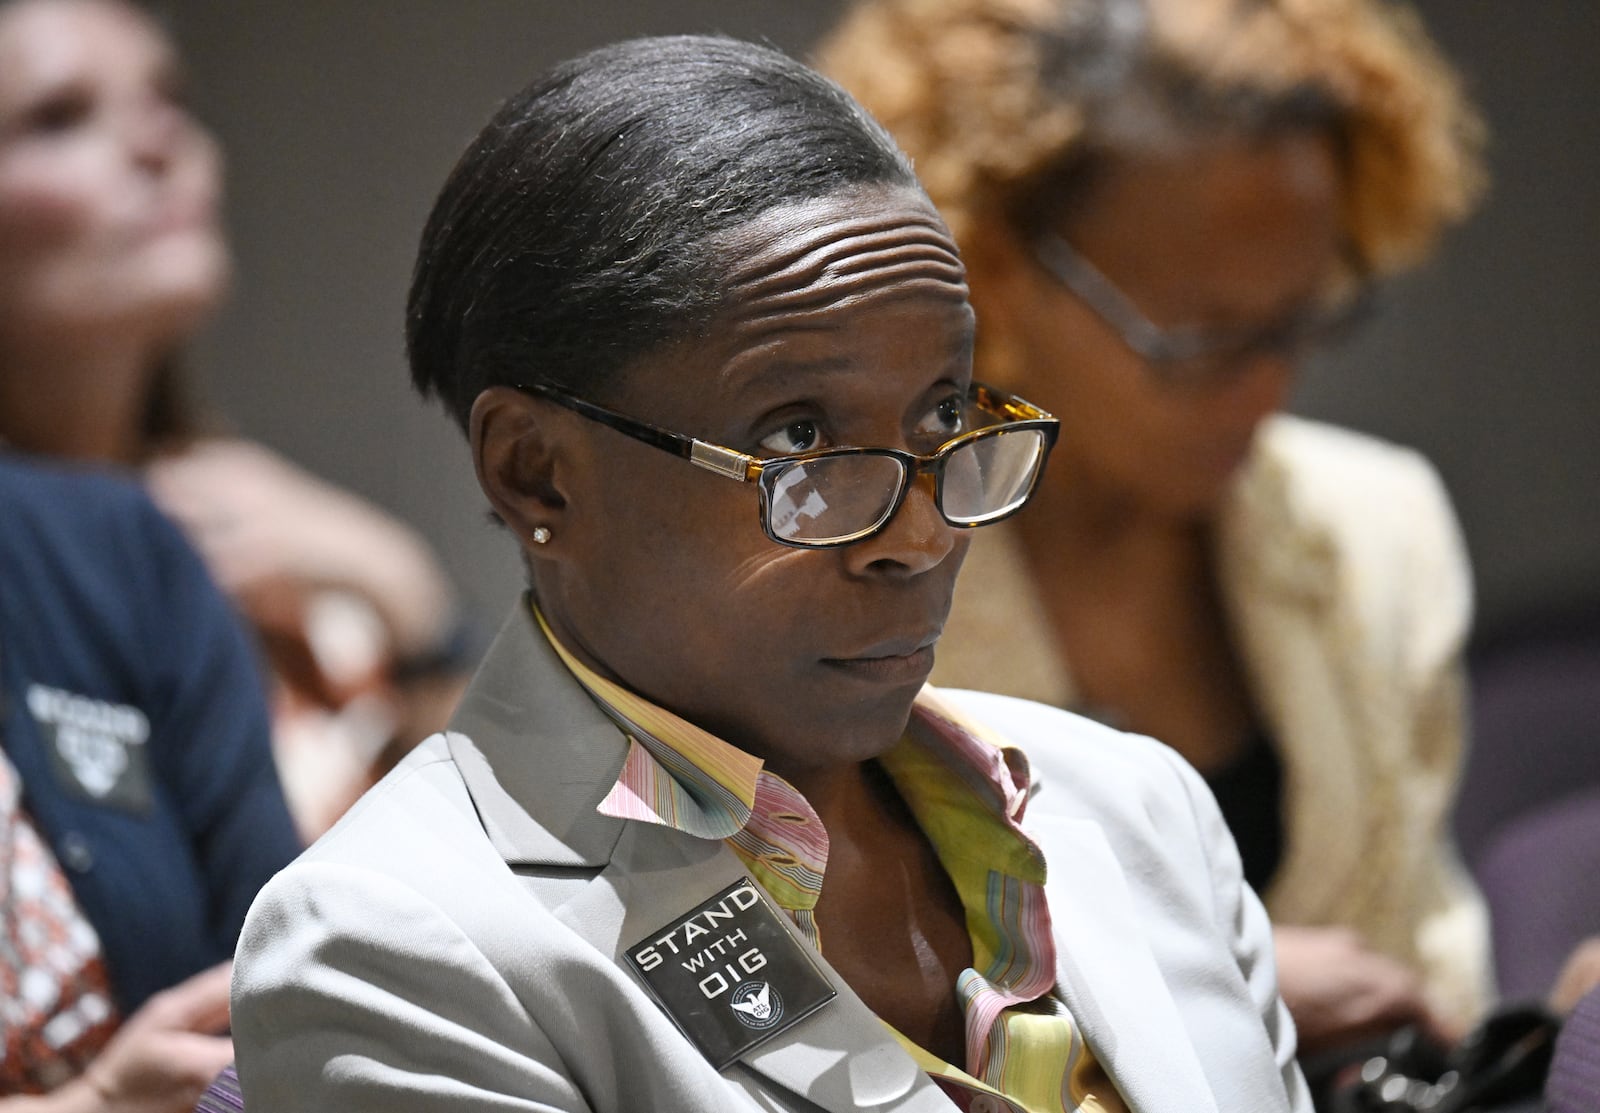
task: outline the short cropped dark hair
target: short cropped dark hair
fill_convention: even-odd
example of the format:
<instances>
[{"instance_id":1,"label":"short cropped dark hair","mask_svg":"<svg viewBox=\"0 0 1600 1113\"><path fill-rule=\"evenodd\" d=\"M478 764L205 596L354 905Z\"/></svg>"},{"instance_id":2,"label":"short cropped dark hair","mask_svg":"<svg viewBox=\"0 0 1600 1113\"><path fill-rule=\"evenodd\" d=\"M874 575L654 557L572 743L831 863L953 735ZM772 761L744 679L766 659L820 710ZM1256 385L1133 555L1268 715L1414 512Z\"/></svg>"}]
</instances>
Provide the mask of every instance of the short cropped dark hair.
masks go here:
<instances>
[{"instance_id":1,"label":"short cropped dark hair","mask_svg":"<svg viewBox=\"0 0 1600 1113\"><path fill-rule=\"evenodd\" d=\"M598 49L557 66L505 103L464 153L446 182L423 232L408 303L407 344L413 382L422 394L437 396L465 430L474 398L488 386L543 381L600 400L615 373L649 350L704 332L723 302L727 269L718 251L719 236L776 207L863 185L918 186L908 162L885 131L834 83L774 49L720 37L682 36L631 40Z\"/></svg>"}]
</instances>

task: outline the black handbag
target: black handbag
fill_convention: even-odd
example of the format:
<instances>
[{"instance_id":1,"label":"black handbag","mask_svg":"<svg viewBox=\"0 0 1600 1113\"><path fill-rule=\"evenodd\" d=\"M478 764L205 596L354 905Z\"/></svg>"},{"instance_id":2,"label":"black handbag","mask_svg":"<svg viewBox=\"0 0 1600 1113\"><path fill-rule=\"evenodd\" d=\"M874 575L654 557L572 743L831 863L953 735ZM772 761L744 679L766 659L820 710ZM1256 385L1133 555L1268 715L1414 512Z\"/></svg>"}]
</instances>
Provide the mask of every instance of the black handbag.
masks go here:
<instances>
[{"instance_id":1,"label":"black handbag","mask_svg":"<svg viewBox=\"0 0 1600 1113\"><path fill-rule=\"evenodd\" d=\"M1540 1101L1561 1021L1558 1016L1540 1004L1507 1006L1493 1012L1454 1048L1446 1051L1413 1025L1394 1032L1381 1052L1364 1060L1354 1075L1334 1088L1327 1106L1329 1113L1484 1113L1541 1108Z\"/></svg>"}]
</instances>

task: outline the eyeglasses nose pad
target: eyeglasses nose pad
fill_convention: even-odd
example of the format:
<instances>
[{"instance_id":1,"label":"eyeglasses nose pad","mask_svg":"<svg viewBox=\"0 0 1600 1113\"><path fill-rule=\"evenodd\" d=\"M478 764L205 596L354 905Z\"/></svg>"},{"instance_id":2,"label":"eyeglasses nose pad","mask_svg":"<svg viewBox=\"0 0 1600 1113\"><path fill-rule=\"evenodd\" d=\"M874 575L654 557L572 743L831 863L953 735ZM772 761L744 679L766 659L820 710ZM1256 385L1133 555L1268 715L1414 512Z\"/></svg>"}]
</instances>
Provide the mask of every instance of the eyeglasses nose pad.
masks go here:
<instances>
[{"instance_id":1,"label":"eyeglasses nose pad","mask_svg":"<svg viewBox=\"0 0 1600 1113\"><path fill-rule=\"evenodd\" d=\"M927 500L926 506L939 518L944 519L944 512L940 502L939 486L940 470L936 464L925 464L916 470L901 502L901 512L905 510L905 503L912 498L914 490L920 490L925 496Z\"/></svg>"}]
</instances>

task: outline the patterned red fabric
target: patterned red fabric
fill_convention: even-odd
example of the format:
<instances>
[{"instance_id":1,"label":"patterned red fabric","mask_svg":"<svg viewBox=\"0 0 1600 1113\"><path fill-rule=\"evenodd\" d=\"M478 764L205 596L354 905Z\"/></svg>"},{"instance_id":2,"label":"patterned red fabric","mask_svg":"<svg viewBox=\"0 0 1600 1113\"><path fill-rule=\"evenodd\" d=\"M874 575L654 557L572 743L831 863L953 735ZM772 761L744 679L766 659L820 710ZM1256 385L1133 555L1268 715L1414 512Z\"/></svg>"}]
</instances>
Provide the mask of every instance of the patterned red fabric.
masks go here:
<instances>
[{"instance_id":1,"label":"patterned red fabric","mask_svg":"<svg viewBox=\"0 0 1600 1113\"><path fill-rule=\"evenodd\" d=\"M23 809L19 779L9 761L0 753L0 1038L4 1044L0 1065L0 1093L46 1093L81 1072L109 1040L118 1023L97 934L79 910L67 880Z\"/></svg>"}]
</instances>

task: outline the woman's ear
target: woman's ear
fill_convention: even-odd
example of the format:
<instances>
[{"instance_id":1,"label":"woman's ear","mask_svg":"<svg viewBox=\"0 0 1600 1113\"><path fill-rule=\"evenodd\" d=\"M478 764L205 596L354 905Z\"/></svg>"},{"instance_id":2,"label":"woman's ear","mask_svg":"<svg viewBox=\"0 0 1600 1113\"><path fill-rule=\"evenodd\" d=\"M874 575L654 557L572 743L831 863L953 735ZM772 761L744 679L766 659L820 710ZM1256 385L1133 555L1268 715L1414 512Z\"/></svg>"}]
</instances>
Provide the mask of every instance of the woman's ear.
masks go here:
<instances>
[{"instance_id":1,"label":"woman's ear","mask_svg":"<svg viewBox=\"0 0 1600 1113\"><path fill-rule=\"evenodd\" d=\"M476 397L469 417L469 442L478 479L496 514L518 536L526 550L537 551L563 533L561 526L568 504L563 488L561 422L550 406L515 388L496 386L485 389Z\"/></svg>"}]
</instances>

